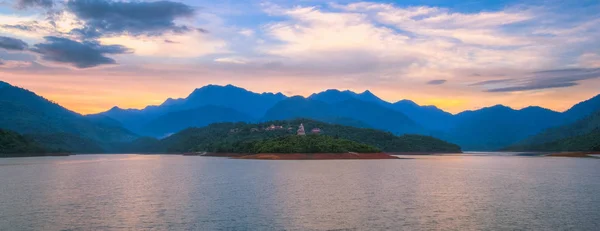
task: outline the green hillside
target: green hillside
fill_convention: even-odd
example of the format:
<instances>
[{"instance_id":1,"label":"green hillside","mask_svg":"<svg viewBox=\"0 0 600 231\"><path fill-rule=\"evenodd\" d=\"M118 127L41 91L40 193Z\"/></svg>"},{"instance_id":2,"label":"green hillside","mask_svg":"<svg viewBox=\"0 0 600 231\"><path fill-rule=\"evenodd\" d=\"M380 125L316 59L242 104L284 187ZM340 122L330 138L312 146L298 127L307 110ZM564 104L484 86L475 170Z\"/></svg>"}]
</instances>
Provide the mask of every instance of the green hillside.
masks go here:
<instances>
[{"instance_id":1,"label":"green hillside","mask_svg":"<svg viewBox=\"0 0 600 231\"><path fill-rule=\"evenodd\" d=\"M548 129L536 135L526 139L512 146L505 148L505 150L518 151L588 151L592 149L596 146L599 139L593 139L598 137L598 131L600 131L600 111L597 112L574 123L558 127Z\"/></svg>"},{"instance_id":2,"label":"green hillside","mask_svg":"<svg viewBox=\"0 0 600 231\"><path fill-rule=\"evenodd\" d=\"M156 152L188 152L197 151L220 152L244 152L249 149L240 144L244 142L249 143L270 140L274 142L279 138L295 135L298 127L302 122L308 134L314 128L320 128L322 131L321 135L330 137L334 139L341 139L365 144L387 152L430 152L451 153L462 152L459 146L429 136L412 135L396 136L391 133L373 129L359 128L304 119L286 121L273 121L256 124L238 123L219 123L200 128L189 128L157 142ZM271 125L282 126L284 129L268 130L263 129Z\"/></svg>"},{"instance_id":3,"label":"green hillside","mask_svg":"<svg viewBox=\"0 0 600 231\"><path fill-rule=\"evenodd\" d=\"M69 110L30 91L4 83L0 90L0 128L14 131L20 134L31 135L40 139L40 142L50 144L44 140L50 140L54 143L50 145L52 149L66 150L72 152L80 152L80 150L98 150L96 146L101 146L105 149L109 149L112 143L121 142L130 142L138 136L123 128L118 122L107 117L103 118L99 117L86 117Z\"/></svg>"},{"instance_id":4,"label":"green hillside","mask_svg":"<svg viewBox=\"0 0 600 231\"><path fill-rule=\"evenodd\" d=\"M586 134L558 140L541 144L537 144L528 146L514 147L510 150L529 151L546 151L550 152L571 151L600 151L600 128Z\"/></svg>"},{"instance_id":5,"label":"green hillside","mask_svg":"<svg viewBox=\"0 0 600 231\"><path fill-rule=\"evenodd\" d=\"M231 146L231 150L237 153L346 153L350 152L363 153L377 153L382 151L375 147L357 142L324 135L309 135L305 136L289 135L286 136L257 141L243 141L235 143Z\"/></svg>"},{"instance_id":6,"label":"green hillside","mask_svg":"<svg viewBox=\"0 0 600 231\"><path fill-rule=\"evenodd\" d=\"M24 136L33 141L47 149L56 152L63 152L85 154L91 154L104 153L106 152L105 148L101 147L98 143L93 140L76 135L68 133L54 133L50 134L28 134Z\"/></svg>"},{"instance_id":7,"label":"green hillside","mask_svg":"<svg viewBox=\"0 0 600 231\"><path fill-rule=\"evenodd\" d=\"M31 140L14 132L6 130L0 129L0 157L12 157L42 155L48 151L42 147Z\"/></svg>"}]
</instances>

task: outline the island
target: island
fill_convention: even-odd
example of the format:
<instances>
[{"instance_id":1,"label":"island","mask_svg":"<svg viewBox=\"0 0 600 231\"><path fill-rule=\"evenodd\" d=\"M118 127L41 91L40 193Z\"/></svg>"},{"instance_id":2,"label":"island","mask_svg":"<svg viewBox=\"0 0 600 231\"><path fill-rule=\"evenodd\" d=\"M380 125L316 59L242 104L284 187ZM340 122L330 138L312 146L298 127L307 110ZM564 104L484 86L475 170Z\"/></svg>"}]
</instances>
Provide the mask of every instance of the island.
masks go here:
<instances>
[{"instance_id":1,"label":"island","mask_svg":"<svg viewBox=\"0 0 600 231\"><path fill-rule=\"evenodd\" d=\"M236 145L241 145L240 149L245 149L245 153L255 153L236 157L240 159L259 159L282 160L322 159L398 159L397 157L383 153L380 149L373 146L353 141L324 135L312 134L307 135L290 135L271 139L237 143Z\"/></svg>"},{"instance_id":2,"label":"island","mask_svg":"<svg viewBox=\"0 0 600 231\"><path fill-rule=\"evenodd\" d=\"M282 121L270 121L256 124L244 123L218 123L200 128L189 128L163 139L154 141L147 139L143 142L137 142L137 145L150 146L165 153L182 153L188 156L209 156L230 157L240 159L275 159L279 160L304 159L398 159L394 154L412 153L462 153L459 146L432 137L419 135L396 135L389 132L366 128L361 128L329 123L307 119L297 119Z\"/></svg>"}]
</instances>

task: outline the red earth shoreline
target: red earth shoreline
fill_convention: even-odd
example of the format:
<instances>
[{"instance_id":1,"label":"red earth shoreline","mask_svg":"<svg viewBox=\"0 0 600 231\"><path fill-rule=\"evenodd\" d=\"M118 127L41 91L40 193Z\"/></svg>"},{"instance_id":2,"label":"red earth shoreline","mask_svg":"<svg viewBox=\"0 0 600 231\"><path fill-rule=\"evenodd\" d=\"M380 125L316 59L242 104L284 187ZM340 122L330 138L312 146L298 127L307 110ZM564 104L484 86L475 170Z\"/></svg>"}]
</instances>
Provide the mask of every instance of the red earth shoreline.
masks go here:
<instances>
[{"instance_id":1,"label":"red earth shoreline","mask_svg":"<svg viewBox=\"0 0 600 231\"><path fill-rule=\"evenodd\" d=\"M599 158L590 155L598 154L600 152L558 152L556 153L551 153L546 155L546 156L553 157L567 157L586 158Z\"/></svg>"},{"instance_id":2,"label":"red earth shoreline","mask_svg":"<svg viewBox=\"0 0 600 231\"><path fill-rule=\"evenodd\" d=\"M394 156L384 153L262 153L260 154L255 154L232 157L235 159L247 159L270 160L326 160L349 159L368 159L372 160L379 159L401 159L398 157Z\"/></svg>"}]
</instances>

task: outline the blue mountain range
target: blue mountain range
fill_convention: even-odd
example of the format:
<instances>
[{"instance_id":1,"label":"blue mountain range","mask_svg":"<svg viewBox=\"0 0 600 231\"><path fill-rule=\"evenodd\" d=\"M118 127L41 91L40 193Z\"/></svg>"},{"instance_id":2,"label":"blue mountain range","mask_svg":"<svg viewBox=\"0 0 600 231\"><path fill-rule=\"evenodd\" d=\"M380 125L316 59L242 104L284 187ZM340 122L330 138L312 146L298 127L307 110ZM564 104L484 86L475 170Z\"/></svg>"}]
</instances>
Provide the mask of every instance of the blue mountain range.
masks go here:
<instances>
[{"instance_id":1,"label":"blue mountain range","mask_svg":"<svg viewBox=\"0 0 600 231\"><path fill-rule=\"evenodd\" d=\"M520 142L549 128L566 125L586 117L600 110L600 95L575 105L570 109L562 113L534 106L517 110L501 105L463 112L453 115L434 106L419 105L407 99L392 103L381 99L369 91L358 93L333 89L313 94L308 97L294 96L289 97L279 93L256 93L231 85L222 86L210 85L194 90L188 97L179 99L168 99L160 105L148 106L143 109L123 109L115 107L105 112L84 116L68 110L31 92L0 81L0 128L12 130L22 133L44 133L65 132L82 135L87 138L109 142L127 140L141 136L162 137L190 127L200 127L217 122L254 122L303 118L315 119L333 123L384 130L396 134L420 134L429 135L458 144L465 150L496 150Z\"/></svg>"}]
</instances>

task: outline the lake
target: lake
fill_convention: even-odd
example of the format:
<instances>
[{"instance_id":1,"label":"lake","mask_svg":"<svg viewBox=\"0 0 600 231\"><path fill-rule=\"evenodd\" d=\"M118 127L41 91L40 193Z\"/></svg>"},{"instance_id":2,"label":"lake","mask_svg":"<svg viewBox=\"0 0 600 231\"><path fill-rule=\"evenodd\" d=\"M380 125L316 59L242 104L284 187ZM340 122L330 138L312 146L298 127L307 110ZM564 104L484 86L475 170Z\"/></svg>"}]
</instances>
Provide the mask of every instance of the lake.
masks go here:
<instances>
[{"instance_id":1,"label":"lake","mask_svg":"<svg viewBox=\"0 0 600 231\"><path fill-rule=\"evenodd\" d=\"M262 160L240 160L212 157L162 155L81 155L66 157L44 157L0 159L0 230L329 230L333 229L352 230L572 230L597 230L600 225L600 159L559 158L469 154L465 155L419 156L413 159L393 160L266 161Z\"/></svg>"}]
</instances>

